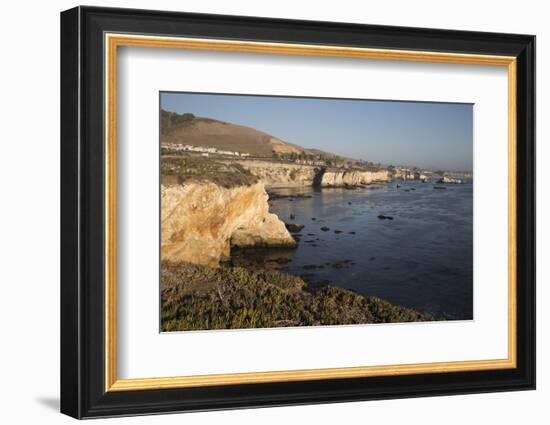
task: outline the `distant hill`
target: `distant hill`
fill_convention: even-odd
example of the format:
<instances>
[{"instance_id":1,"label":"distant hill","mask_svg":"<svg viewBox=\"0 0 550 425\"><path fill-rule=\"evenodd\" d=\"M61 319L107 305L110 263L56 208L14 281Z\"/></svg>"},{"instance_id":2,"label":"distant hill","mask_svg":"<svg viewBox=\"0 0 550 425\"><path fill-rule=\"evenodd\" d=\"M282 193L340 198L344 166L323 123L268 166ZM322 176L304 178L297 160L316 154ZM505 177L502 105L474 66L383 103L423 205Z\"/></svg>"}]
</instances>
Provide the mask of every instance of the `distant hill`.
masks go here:
<instances>
[{"instance_id":1,"label":"distant hill","mask_svg":"<svg viewBox=\"0 0 550 425\"><path fill-rule=\"evenodd\" d=\"M161 142L165 143L209 147L214 147L220 150L236 151L242 153L248 153L254 156L271 157L273 153L286 154L298 153L318 154L297 145L285 142L268 134L252 128L208 118L197 117L189 113L179 114L161 110Z\"/></svg>"}]
</instances>

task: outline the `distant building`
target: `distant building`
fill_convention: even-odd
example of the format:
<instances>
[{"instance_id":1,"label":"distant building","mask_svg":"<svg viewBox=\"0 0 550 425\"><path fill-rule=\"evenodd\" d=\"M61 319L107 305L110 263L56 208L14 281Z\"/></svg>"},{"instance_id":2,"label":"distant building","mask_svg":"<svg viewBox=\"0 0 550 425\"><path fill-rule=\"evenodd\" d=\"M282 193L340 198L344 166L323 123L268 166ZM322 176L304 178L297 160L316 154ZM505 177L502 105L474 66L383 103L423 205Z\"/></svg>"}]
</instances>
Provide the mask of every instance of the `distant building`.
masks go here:
<instances>
[{"instance_id":1,"label":"distant building","mask_svg":"<svg viewBox=\"0 0 550 425\"><path fill-rule=\"evenodd\" d=\"M235 151L218 150L217 148L213 147L198 147L190 145L170 144L162 144L161 147L167 149L174 151L179 151L194 152L201 153L202 156L210 156L207 154L214 154L230 156L243 157L248 157L251 155L248 153L242 153Z\"/></svg>"}]
</instances>

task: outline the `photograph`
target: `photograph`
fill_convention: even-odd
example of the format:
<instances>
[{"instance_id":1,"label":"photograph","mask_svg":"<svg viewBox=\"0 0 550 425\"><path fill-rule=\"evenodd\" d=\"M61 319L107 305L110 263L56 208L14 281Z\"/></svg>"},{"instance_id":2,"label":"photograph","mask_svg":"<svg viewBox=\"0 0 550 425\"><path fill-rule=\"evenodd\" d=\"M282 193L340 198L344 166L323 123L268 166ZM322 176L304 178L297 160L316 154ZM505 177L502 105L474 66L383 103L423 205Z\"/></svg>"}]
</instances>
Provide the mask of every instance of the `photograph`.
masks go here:
<instances>
[{"instance_id":1,"label":"photograph","mask_svg":"<svg viewBox=\"0 0 550 425\"><path fill-rule=\"evenodd\" d=\"M160 159L160 332L443 321L473 320L473 104L391 100L331 98L163 91L159 93Z\"/></svg>"},{"instance_id":2,"label":"photograph","mask_svg":"<svg viewBox=\"0 0 550 425\"><path fill-rule=\"evenodd\" d=\"M259 17L253 9L152 10L116 7L77 6L61 11L59 27L44 19L54 47L33 49L33 55L17 55L17 69L10 111L28 110L28 99L56 99L49 91L60 89L60 106L34 115L15 113L21 119L11 140L34 140L40 146L17 162L28 143L14 143L12 175L29 181L6 185L26 199L13 203L15 216L41 209L35 220L13 228L17 236L10 250L24 253L24 261L14 269L18 278L29 268L28 244L20 229L44 222L42 210L49 212L57 225L38 227L57 234L32 239L49 246L58 238L60 262L51 257L56 250L39 248L39 260L59 273L60 291L45 290L33 297L41 324L47 309L59 312L49 334L41 331L24 346L33 354L46 338L57 344L50 357L38 363L49 377L31 369L42 404L52 404L49 394L57 394L60 412L76 419L152 415L211 411L215 422L223 410L292 406L293 423L299 406L340 403L337 417L364 417L364 410L355 415L351 402L369 401L368 418L388 421L387 406L399 406L400 398L426 412L424 396L432 403L468 401L462 407L439 405L439 412L458 411L457 422L467 423L480 406L516 422L525 411L540 412L541 390L521 394L524 406L506 392L536 390L537 320L537 281L536 194L536 32L544 32L543 18L527 27L516 10L500 11L497 24L488 8L473 25L471 8L460 8L430 20L409 7L392 7L386 16L337 5L331 14L315 16L295 1L291 7ZM35 96L22 96L21 87L37 83L22 72L59 55L59 67L44 67L55 84L40 84ZM47 127L60 136L60 150L43 145ZM411 421L410 409L393 409L397 420ZM11 295L15 318L21 318L18 291ZM57 180L58 192L49 191L48 172ZM34 329L30 320L9 330ZM310 423L316 407L302 407ZM35 267L40 291L44 267ZM24 397L15 410L29 412ZM39 392L48 381L56 392ZM29 138L21 129L40 131ZM48 198L56 208L42 208ZM27 178L40 168L39 178ZM180 421L175 414L164 420Z\"/></svg>"}]
</instances>

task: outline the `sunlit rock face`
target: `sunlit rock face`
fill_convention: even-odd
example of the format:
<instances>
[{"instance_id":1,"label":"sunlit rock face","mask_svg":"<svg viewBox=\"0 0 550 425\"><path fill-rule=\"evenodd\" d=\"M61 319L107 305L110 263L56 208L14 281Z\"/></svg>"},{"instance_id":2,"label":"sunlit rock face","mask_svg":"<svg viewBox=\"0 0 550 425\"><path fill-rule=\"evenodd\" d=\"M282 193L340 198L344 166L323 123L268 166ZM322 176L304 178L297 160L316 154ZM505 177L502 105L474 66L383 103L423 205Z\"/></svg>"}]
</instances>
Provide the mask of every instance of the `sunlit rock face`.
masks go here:
<instances>
[{"instance_id":1,"label":"sunlit rock face","mask_svg":"<svg viewBox=\"0 0 550 425\"><path fill-rule=\"evenodd\" d=\"M320 183L321 187L331 187L354 186L365 185L377 182L386 182L390 180L389 172L387 170L369 171L357 171L353 170L349 171L345 170L326 170L322 176Z\"/></svg>"},{"instance_id":2,"label":"sunlit rock face","mask_svg":"<svg viewBox=\"0 0 550 425\"><path fill-rule=\"evenodd\" d=\"M269 186L309 186L313 185L317 175L322 171L321 168L309 165L302 165L286 163L278 163L263 161L241 161L240 164L252 174Z\"/></svg>"},{"instance_id":3,"label":"sunlit rock face","mask_svg":"<svg viewBox=\"0 0 550 425\"><path fill-rule=\"evenodd\" d=\"M251 185L226 188L210 182L190 182L185 184L161 187L161 258L173 261L184 261L211 266L217 266L222 258L229 256L231 246L264 246L293 247L297 244L285 227L284 223L274 214L269 213L268 196L262 182Z\"/></svg>"}]
</instances>

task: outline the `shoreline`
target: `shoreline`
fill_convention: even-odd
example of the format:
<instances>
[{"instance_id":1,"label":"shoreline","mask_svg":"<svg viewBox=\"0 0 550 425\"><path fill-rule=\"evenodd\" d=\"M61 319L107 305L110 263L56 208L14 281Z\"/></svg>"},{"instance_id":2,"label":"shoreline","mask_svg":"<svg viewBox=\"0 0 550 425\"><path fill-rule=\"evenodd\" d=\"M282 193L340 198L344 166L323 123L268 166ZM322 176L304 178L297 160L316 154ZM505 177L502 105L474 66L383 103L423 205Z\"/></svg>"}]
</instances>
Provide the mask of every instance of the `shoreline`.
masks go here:
<instances>
[{"instance_id":1,"label":"shoreline","mask_svg":"<svg viewBox=\"0 0 550 425\"><path fill-rule=\"evenodd\" d=\"M161 265L161 325L164 332L175 331L285 327L389 323L396 323L437 320L432 316L409 308L393 304L380 298L361 295L353 291L328 284L320 287L313 287L299 277L278 271L262 270L250 270L241 267L213 268L185 262L174 263L163 261Z\"/></svg>"},{"instance_id":2,"label":"shoreline","mask_svg":"<svg viewBox=\"0 0 550 425\"><path fill-rule=\"evenodd\" d=\"M266 266L299 276L315 286L327 281L334 282L339 286L352 289L363 295L376 295L395 303L452 320L471 319L472 311L464 291L472 285L467 259L458 263L448 261L445 256L438 260L442 251L462 261L462 252L470 246L467 235L448 245L441 243L445 239L425 237L417 229L431 229L445 238L444 224L439 214L452 204L452 215L456 212L454 203L471 193L472 184L452 185L448 194L433 190L432 185L409 181L396 188L394 184L376 184L353 191L340 188L313 190L318 193L301 189L274 190L277 196L270 200L270 211L288 223L306 226L293 234L299 241L297 248L287 253L281 250L255 249L230 254L239 256L232 264ZM450 287L438 287L432 282L449 282ZM461 226L462 219L452 216L449 220ZM399 241L397 246L390 244L392 240ZM430 210L430 205L436 206L436 210ZM469 214L466 208L464 218ZM425 292L424 296L414 295Z\"/></svg>"},{"instance_id":3,"label":"shoreline","mask_svg":"<svg viewBox=\"0 0 550 425\"><path fill-rule=\"evenodd\" d=\"M344 287L353 288L365 296L374 293L400 303L452 319L457 313L415 302L410 303L386 290L361 288L352 281L350 270L367 269L377 277L369 279L374 288L377 282L388 282L385 276L394 273L385 271L403 269L386 253L378 255L379 249L366 240L371 255L359 260L354 253L359 248L356 241L360 240L361 229L342 222L329 224L320 212L299 213L303 201L307 205L317 205L324 198L318 192L336 193L342 202L341 207L350 209L351 218L360 216L367 220L374 220L375 232L384 234L391 239L395 235L390 232L399 232L402 223L396 213L379 204L375 210L358 210L361 201L357 197L368 197L368 192L380 189L384 192L410 192L412 197L415 189L408 190L408 185L418 185L431 189L432 185L416 179L401 181L360 180L366 177L342 170L337 172L340 179L331 179L317 186L304 173L292 174L285 166L261 168L263 178L246 168L233 165L222 168L203 162L164 164L169 174L166 184L173 180L174 185L162 186L161 256L163 260L190 262L214 267L231 260L233 248L263 249L275 253L284 248L290 253L280 257L291 257L291 260L274 258L284 266L277 268L308 282L310 286L318 286L336 281ZM306 200L313 197L319 198L312 204ZM321 262L317 261L320 254L327 258ZM261 266L263 260L258 257L257 265ZM283 209L273 209L277 205L283 205ZM265 257L273 257L278 255L269 253ZM255 262L244 260L242 264ZM362 265L368 259L368 265Z\"/></svg>"}]
</instances>

